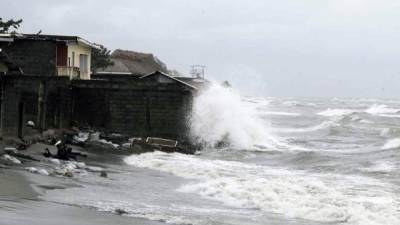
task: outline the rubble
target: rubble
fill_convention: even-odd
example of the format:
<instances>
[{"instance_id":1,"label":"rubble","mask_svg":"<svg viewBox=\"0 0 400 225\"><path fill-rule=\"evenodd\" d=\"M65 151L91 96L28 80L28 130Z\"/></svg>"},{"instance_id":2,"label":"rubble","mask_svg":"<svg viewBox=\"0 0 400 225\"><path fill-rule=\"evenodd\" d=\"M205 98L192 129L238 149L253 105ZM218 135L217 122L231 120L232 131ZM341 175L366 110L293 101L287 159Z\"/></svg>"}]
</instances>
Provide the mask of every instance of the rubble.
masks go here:
<instances>
[{"instance_id":1,"label":"rubble","mask_svg":"<svg viewBox=\"0 0 400 225\"><path fill-rule=\"evenodd\" d=\"M14 157L7 154L4 155L0 158L6 161L11 162L15 164L21 164L21 161L18 159Z\"/></svg>"}]
</instances>

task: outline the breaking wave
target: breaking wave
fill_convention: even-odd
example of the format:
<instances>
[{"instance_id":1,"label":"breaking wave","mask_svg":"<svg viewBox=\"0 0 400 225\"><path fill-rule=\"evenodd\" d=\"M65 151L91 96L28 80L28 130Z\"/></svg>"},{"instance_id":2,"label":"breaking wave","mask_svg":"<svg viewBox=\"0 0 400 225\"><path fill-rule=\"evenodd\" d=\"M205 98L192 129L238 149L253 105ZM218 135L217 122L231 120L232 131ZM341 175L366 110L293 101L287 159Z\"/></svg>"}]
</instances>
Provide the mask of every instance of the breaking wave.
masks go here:
<instances>
[{"instance_id":1,"label":"breaking wave","mask_svg":"<svg viewBox=\"0 0 400 225\"><path fill-rule=\"evenodd\" d=\"M366 110L365 111L365 112L373 115L382 114L391 114L398 113L400 110L398 109L390 108L386 105L382 104L375 104Z\"/></svg>"},{"instance_id":2,"label":"breaking wave","mask_svg":"<svg viewBox=\"0 0 400 225\"><path fill-rule=\"evenodd\" d=\"M329 223L341 223L363 225L400 224L399 201L393 198L392 188L389 184L370 178L329 174L306 173L301 171L283 169L231 161L202 159L197 157L174 153L170 154L158 152L130 156L125 159L126 163L133 166L152 169L176 175L193 181L181 187L177 191L197 194L205 198L221 201L227 205L235 207L252 209L281 214L291 218L300 218ZM377 189L365 189L369 185L375 185Z\"/></svg>"},{"instance_id":3,"label":"breaking wave","mask_svg":"<svg viewBox=\"0 0 400 225\"><path fill-rule=\"evenodd\" d=\"M328 109L324 111L318 113L318 115L328 117L333 117L344 116L349 115L355 113L355 111L350 109Z\"/></svg>"},{"instance_id":4,"label":"breaking wave","mask_svg":"<svg viewBox=\"0 0 400 225\"><path fill-rule=\"evenodd\" d=\"M192 114L190 120L191 136L194 142L202 145L206 147L213 147L221 145L228 145L233 148L238 149L255 149L260 150L260 146L265 149L278 148L292 148L285 143L280 141L270 133L265 120L262 120L256 108L256 104L251 105L244 101L240 95L233 90L225 88L217 84L211 84L208 88L199 94L194 100Z\"/></svg>"},{"instance_id":5,"label":"breaking wave","mask_svg":"<svg viewBox=\"0 0 400 225\"><path fill-rule=\"evenodd\" d=\"M387 141L381 149L384 150L393 149L400 148L400 138L394 138L396 139L391 139Z\"/></svg>"}]
</instances>

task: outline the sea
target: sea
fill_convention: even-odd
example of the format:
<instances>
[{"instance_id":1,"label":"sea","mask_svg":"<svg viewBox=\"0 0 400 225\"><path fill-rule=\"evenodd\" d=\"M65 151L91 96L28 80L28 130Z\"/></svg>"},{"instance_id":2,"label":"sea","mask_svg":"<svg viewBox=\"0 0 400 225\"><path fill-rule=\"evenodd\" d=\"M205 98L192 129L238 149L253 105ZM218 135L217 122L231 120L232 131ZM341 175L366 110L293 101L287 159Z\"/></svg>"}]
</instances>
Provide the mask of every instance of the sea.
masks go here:
<instances>
[{"instance_id":1,"label":"sea","mask_svg":"<svg viewBox=\"0 0 400 225\"><path fill-rule=\"evenodd\" d=\"M400 99L342 98L286 98L245 96L232 89L213 84L194 99L192 116L188 119L191 139L204 147L195 156L175 153L154 152L122 156L118 163L111 163L106 167L110 171L107 179L91 174L76 178L77 187L48 191L42 198L49 201L113 213L123 210L124 216L145 218L170 224L219 225L324 225L344 224L355 225L400 225Z\"/></svg>"}]
</instances>

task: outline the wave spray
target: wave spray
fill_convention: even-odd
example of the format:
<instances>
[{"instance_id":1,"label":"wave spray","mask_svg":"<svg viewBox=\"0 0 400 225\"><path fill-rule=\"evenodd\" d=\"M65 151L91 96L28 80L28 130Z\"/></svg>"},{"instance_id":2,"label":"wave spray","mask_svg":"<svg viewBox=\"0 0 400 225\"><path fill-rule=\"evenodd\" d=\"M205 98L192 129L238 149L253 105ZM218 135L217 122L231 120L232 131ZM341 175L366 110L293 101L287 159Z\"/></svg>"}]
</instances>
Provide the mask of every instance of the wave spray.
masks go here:
<instances>
[{"instance_id":1,"label":"wave spray","mask_svg":"<svg viewBox=\"0 0 400 225\"><path fill-rule=\"evenodd\" d=\"M194 99L192 115L191 114L190 125L191 136L194 142L202 145L205 147L214 147L222 145L237 149L258 149L258 150L277 147L283 145L276 140L268 131L267 126L267 121L260 118L256 110L257 104L250 104L244 101L240 95L232 89L223 87L215 83L213 83L204 90Z\"/></svg>"}]
</instances>

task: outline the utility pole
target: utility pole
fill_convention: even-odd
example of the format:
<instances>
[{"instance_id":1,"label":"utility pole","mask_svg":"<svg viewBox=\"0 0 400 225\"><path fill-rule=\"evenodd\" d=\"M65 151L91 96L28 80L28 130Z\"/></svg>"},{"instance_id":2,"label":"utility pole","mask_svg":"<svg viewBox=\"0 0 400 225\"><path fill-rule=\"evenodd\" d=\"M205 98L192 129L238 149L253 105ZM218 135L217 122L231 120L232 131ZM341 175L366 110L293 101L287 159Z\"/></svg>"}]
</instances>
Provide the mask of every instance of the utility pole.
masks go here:
<instances>
[{"instance_id":1,"label":"utility pole","mask_svg":"<svg viewBox=\"0 0 400 225\"><path fill-rule=\"evenodd\" d=\"M193 78L197 78L204 79L205 74L205 70L206 66L202 65L191 65L191 69L190 73Z\"/></svg>"}]
</instances>

